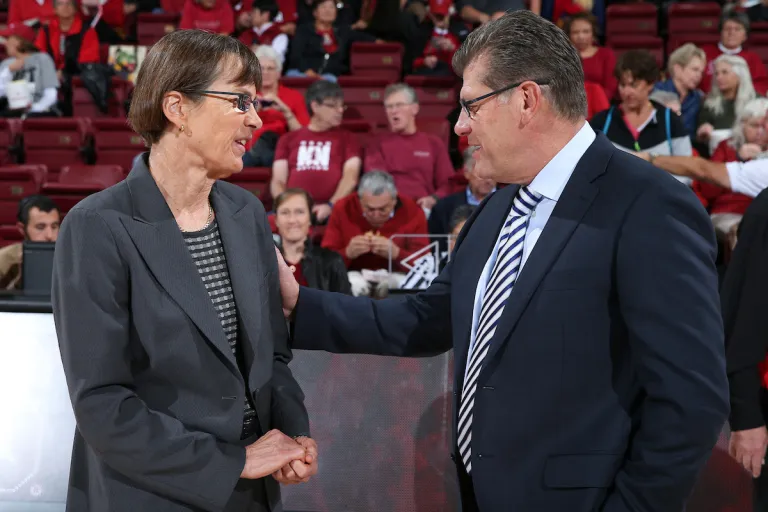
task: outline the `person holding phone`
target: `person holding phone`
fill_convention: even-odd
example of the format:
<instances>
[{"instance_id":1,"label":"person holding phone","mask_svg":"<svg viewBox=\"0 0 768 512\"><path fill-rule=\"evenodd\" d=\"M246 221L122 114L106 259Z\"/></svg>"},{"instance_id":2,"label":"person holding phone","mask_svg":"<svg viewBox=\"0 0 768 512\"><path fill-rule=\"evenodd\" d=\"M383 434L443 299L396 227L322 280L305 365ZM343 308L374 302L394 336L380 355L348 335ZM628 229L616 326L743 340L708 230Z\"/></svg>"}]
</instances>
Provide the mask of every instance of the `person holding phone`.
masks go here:
<instances>
[{"instance_id":1,"label":"person holding phone","mask_svg":"<svg viewBox=\"0 0 768 512\"><path fill-rule=\"evenodd\" d=\"M254 52L261 64L262 78L262 86L259 92L259 96L261 108L259 114L264 126L254 132L247 151L243 158L243 165L247 167L268 167L272 165L274 158L274 154L279 136L289 132L295 131L309 124L310 119L302 94L298 91L281 85L279 81L282 71L282 63L278 53L271 45L262 45L254 47Z\"/></svg>"}]
</instances>

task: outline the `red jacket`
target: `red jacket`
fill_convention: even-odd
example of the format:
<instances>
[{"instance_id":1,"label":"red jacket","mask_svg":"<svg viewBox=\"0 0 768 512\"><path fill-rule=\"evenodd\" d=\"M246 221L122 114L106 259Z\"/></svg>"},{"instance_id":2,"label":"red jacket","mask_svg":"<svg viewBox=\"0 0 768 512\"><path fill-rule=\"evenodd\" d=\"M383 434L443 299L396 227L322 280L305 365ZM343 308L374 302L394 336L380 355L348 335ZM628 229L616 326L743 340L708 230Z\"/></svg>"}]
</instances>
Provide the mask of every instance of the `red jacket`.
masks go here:
<instances>
[{"instance_id":1,"label":"red jacket","mask_svg":"<svg viewBox=\"0 0 768 512\"><path fill-rule=\"evenodd\" d=\"M596 113L601 112L610 108L610 104L603 87L596 83L587 81L584 85L587 97L587 105L588 107L587 120L591 119Z\"/></svg>"},{"instance_id":2,"label":"red jacket","mask_svg":"<svg viewBox=\"0 0 768 512\"><path fill-rule=\"evenodd\" d=\"M760 56L753 52L746 50L742 50L737 56L744 58L748 65L755 90L760 96L765 95L768 90L768 72ZM700 89L706 93L709 92L714 72L714 60L723 53L718 46L703 46L707 59L707 66L700 85Z\"/></svg>"},{"instance_id":3,"label":"red jacket","mask_svg":"<svg viewBox=\"0 0 768 512\"><path fill-rule=\"evenodd\" d=\"M335 204L323 237L322 246L335 251L341 255L348 269L359 271L363 269L375 270L388 268L388 259L370 253L362 255L352 261L346 257L346 248L353 237L372 231L387 238L395 234L422 234L426 237L410 237L396 238L392 241L400 247L397 263L429 244L427 236L428 231L426 218L422 209L416 202L405 197L400 197L393 216L379 229L373 229L363 215L361 203L357 193L353 193L340 200ZM406 271L405 267L393 265L393 269L401 272Z\"/></svg>"},{"instance_id":4,"label":"red jacket","mask_svg":"<svg viewBox=\"0 0 768 512\"><path fill-rule=\"evenodd\" d=\"M438 60L450 66L452 61L453 55L457 51L461 44L458 37L448 29L441 29L434 27L429 41L426 46L422 55L414 60L413 67L418 68L425 67L424 62L425 58L432 55L436 56ZM452 45L451 49L438 48L435 44L436 41L441 39L447 41Z\"/></svg>"},{"instance_id":5,"label":"red jacket","mask_svg":"<svg viewBox=\"0 0 768 512\"><path fill-rule=\"evenodd\" d=\"M208 31L220 34L231 34L235 28L234 14L228 0L218 0L212 9L205 9L193 0L187 0L183 10L179 25L179 29L196 29Z\"/></svg>"},{"instance_id":6,"label":"red jacket","mask_svg":"<svg viewBox=\"0 0 768 512\"><path fill-rule=\"evenodd\" d=\"M65 56L60 53L60 42L61 31L58 19L53 19L48 27L49 39L46 41L46 34L44 30L39 30L35 44L39 50L50 54L54 61L58 70L64 69L65 65ZM87 63L98 63L100 59L99 42L97 34L93 28L88 28L85 32L82 39L78 59L78 63L82 64ZM83 29L83 21L78 15L75 19L70 28L65 34L67 36L75 36L81 33Z\"/></svg>"},{"instance_id":7,"label":"red jacket","mask_svg":"<svg viewBox=\"0 0 768 512\"><path fill-rule=\"evenodd\" d=\"M274 39L278 36L282 34L281 25L273 23L260 35L252 29L247 30L240 34L241 35L237 38L246 45L250 47L254 44L263 45L271 45Z\"/></svg>"},{"instance_id":8,"label":"red jacket","mask_svg":"<svg viewBox=\"0 0 768 512\"><path fill-rule=\"evenodd\" d=\"M732 192L729 190L713 184L698 181L694 181L693 186L693 190L710 213L735 213L743 215L752 200L749 196L742 194ZM729 145L727 140L723 140L716 148L711 158L712 161L726 163L740 160L737 151Z\"/></svg>"},{"instance_id":9,"label":"red jacket","mask_svg":"<svg viewBox=\"0 0 768 512\"><path fill-rule=\"evenodd\" d=\"M259 116L263 124L261 128L253 132L253 137L246 147L250 149L263 133L270 131L280 135L287 133L288 129L287 123L283 114L278 110L274 108L260 110ZM311 120L307 110L305 101L303 96L300 92L282 85L278 85L277 95L293 113L299 123L303 126L307 126Z\"/></svg>"},{"instance_id":10,"label":"red jacket","mask_svg":"<svg viewBox=\"0 0 768 512\"><path fill-rule=\"evenodd\" d=\"M8 24L19 23L29 20L36 19L43 23L51 21L54 17L53 0L47 0L41 5L35 0L10 0L8 16Z\"/></svg>"}]
</instances>

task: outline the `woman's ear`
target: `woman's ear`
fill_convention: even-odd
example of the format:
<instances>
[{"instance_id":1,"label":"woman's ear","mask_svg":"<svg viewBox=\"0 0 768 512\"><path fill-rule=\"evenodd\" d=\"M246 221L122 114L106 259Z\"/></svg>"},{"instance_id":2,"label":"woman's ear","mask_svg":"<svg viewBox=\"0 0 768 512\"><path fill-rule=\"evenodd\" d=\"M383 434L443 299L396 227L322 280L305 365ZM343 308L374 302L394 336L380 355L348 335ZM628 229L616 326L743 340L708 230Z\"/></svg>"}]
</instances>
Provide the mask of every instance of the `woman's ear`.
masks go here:
<instances>
[{"instance_id":1,"label":"woman's ear","mask_svg":"<svg viewBox=\"0 0 768 512\"><path fill-rule=\"evenodd\" d=\"M170 123L174 125L179 130L184 123L186 118L186 109L184 103L184 98L182 94L175 91L171 91L166 94L163 99L162 104L163 113Z\"/></svg>"}]
</instances>

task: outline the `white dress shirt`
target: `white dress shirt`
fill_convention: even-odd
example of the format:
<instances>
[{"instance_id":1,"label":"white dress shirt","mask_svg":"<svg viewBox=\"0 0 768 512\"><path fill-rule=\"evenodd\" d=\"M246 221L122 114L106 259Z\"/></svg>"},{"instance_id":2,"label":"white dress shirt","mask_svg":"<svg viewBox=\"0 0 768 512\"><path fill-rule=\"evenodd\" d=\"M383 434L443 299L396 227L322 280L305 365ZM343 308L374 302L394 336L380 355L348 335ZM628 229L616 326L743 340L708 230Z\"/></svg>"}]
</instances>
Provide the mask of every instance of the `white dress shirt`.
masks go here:
<instances>
[{"instance_id":1,"label":"white dress shirt","mask_svg":"<svg viewBox=\"0 0 768 512\"><path fill-rule=\"evenodd\" d=\"M523 245L523 256L518 278L532 250L540 236L578 162L596 138L595 133L587 122L566 145L537 175L527 188L543 196L533 211L525 233ZM479 318L485 290L498 254L499 246L499 237L485 265L476 288L470 339L470 347L467 361L469 361L475 343Z\"/></svg>"},{"instance_id":2,"label":"white dress shirt","mask_svg":"<svg viewBox=\"0 0 768 512\"><path fill-rule=\"evenodd\" d=\"M746 162L727 162L726 167L732 192L744 194L751 197L756 197L763 190L768 187L768 159L759 159Z\"/></svg>"}]
</instances>

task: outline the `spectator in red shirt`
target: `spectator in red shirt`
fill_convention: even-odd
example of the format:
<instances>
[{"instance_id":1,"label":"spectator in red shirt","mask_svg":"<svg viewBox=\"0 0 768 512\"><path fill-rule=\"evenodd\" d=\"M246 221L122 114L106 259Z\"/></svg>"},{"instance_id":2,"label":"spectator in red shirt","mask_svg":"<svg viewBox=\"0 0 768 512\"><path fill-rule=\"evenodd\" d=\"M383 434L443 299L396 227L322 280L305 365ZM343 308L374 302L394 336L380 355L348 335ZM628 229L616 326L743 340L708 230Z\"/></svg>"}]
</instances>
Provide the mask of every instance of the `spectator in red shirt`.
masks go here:
<instances>
[{"instance_id":1,"label":"spectator in red shirt","mask_svg":"<svg viewBox=\"0 0 768 512\"><path fill-rule=\"evenodd\" d=\"M359 145L353 133L339 128L345 108L342 88L335 83L318 79L306 91L306 102L311 114L309 125L283 135L278 142L275 154L270 189L273 198L277 197L287 188L301 188L309 192L315 202L313 210L318 222L323 223L327 220L335 203L355 189L360 175L361 162Z\"/></svg>"},{"instance_id":2,"label":"spectator in red shirt","mask_svg":"<svg viewBox=\"0 0 768 512\"><path fill-rule=\"evenodd\" d=\"M416 93L410 86L401 83L388 86L384 94L384 105L390 129L389 133L378 135L367 146L364 167L366 171L375 170L385 170L393 176L398 189L403 196L416 200L419 205L427 211L431 210L438 200L450 193L450 179L454 172L445 144L437 135L417 131L416 119L419 109Z\"/></svg>"},{"instance_id":3,"label":"spectator in red shirt","mask_svg":"<svg viewBox=\"0 0 768 512\"><path fill-rule=\"evenodd\" d=\"M246 30L239 34L238 38L249 47L253 46L266 45L271 46L277 53L281 67L284 62L289 42L289 38L282 30L280 24L274 21L279 12L278 5L272 0L259 0L253 4L253 7L249 17L250 27Z\"/></svg>"},{"instance_id":4,"label":"spectator in red shirt","mask_svg":"<svg viewBox=\"0 0 768 512\"><path fill-rule=\"evenodd\" d=\"M8 24L16 24L23 23L28 25L45 24L49 23L54 17L54 4L53 0L10 0L8 12Z\"/></svg>"},{"instance_id":5,"label":"spectator in red shirt","mask_svg":"<svg viewBox=\"0 0 768 512\"><path fill-rule=\"evenodd\" d=\"M403 261L428 244L426 217L414 201L399 195L392 176L382 170L365 174L361 179L357 194L352 194L339 201L331 216L323 238L322 246L337 252L343 257L349 271L348 275L354 296L374 294L378 298L385 296L391 287L399 287L405 277ZM388 273L390 255L396 272ZM390 239L394 235L425 235L425 237L397 237Z\"/></svg>"},{"instance_id":6,"label":"spectator in red shirt","mask_svg":"<svg viewBox=\"0 0 768 512\"><path fill-rule=\"evenodd\" d=\"M430 0L428 13L431 23L422 24L421 42L419 46L423 48L419 56L413 61L413 69L415 74L437 76L454 76L451 64L453 56L461 44L461 32L457 25L452 24L451 15L453 5L450 0Z\"/></svg>"},{"instance_id":7,"label":"spectator in red shirt","mask_svg":"<svg viewBox=\"0 0 768 512\"><path fill-rule=\"evenodd\" d=\"M724 54L738 56L742 58L747 62L755 89L760 95L765 95L768 90L768 72L760 56L756 53L743 49L743 45L747 40L750 27L749 18L742 12L731 12L724 14L720 22L720 31L721 39L717 46L707 46L703 47L707 57L708 65L701 84L701 89L705 92L709 92L715 71L714 62L717 57Z\"/></svg>"},{"instance_id":8,"label":"spectator in red shirt","mask_svg":"<svg viewBox=\"0 0 768 512\"><path fill-rule=\"evenodd\" d=\"M745 162L760 156L767 149L763 144L763 123L768 111L768 99L758 98L747 103L738 117L733 127L731 137L718 145L711 158L712 161L725 163L738 161ZM709 212L714 225L717 236L722 241L726 241L730 232L739 224L752 198L743 194L736 193L714 184L698 181L694 181L693 189Z\"/></svg>"},{"instance_id":9,"label":"spectator in red shirt","mask_svg":"<svg viewBox=\"0 0 768 512\"><path fill-rule=\"evenodd\" d=\"M597 19L590 13L583 12L575 14L566 21L563 27L564 32L569 35L570 40L579 52L586 80L600 84L604 89L609 100L616 96L617 88L617 80L614 74L614 69L616 65L616 56L610 48L601 47L596 44L598 29Z\"/></svg>"},{"instance_id":10,"label":"spectator in red shirt","mask_svg":"<svg viewBox=\"0 0 768 512\"><path fill-rule=\"evenodd\" d=\"M248 147L248 151L243 157L244 167L268 167L273 165L277 142L280 136L286 133L296 131L309 124L310 118L302 94L298 91L284 86L279 83L282 67L277 52L270 46L258 46L254 51L261 65L262 75L262 85L259 95L262 108L258 113L263 123L259 130L254 131L252 142Z\"/></svg>"},{"instance_id":11,"label":"spectator in red shirt","mask_svg":"<svg viewBox=\"0 0 768 512\"><path fill-rule=\"evenodd\" d=\"M179 25L179 29L196 29L209 31L224 35L228 35L234 33L234 15L230 3L226 0L187 0L181 18Z\"/></svg>"},{"instance_id":12,"label":"spectator in red shirt","mask_svg":"<svg viewBox=\"0 0 768 512\"><path fill-rule=\"evenodd\" d=\"M585 81L584 85L587 96L587 105L588 107L587 120L589 120L597 113L607 109L610 107L610 103L606 95L605 91L600 85L593 82Z\"/></svg>"}]
</instances>

